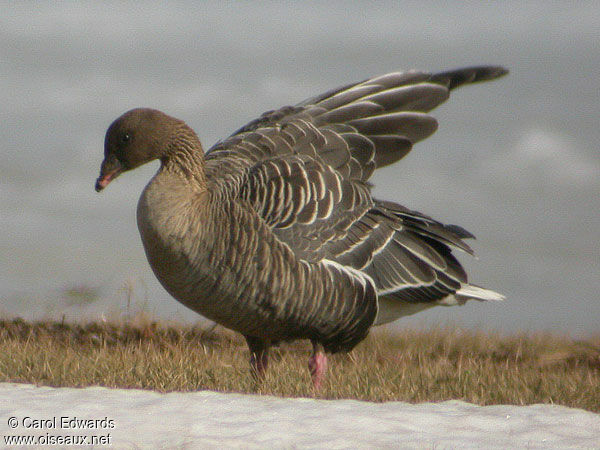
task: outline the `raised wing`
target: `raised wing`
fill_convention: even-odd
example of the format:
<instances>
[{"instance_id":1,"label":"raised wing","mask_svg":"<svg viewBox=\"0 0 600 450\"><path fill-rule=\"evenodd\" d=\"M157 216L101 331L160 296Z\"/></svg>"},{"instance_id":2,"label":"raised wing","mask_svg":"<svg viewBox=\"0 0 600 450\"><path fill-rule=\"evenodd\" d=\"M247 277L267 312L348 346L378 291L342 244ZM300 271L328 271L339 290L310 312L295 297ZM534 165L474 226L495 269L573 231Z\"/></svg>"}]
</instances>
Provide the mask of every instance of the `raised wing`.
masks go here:
<instances>
[{"instance_id":1,"label":"raised wing","mask_svg":"<svg viewBox=\"0 0 600 450\"><path fill-rule=\"evenodd\" d=\"M435 74L413 71L391 73L332 90L321 95L304 101L295 106L288 106L268 112L238 130L228 138L215 144L206 154L206 160L229 158L244 160L245 166L252 165L259 161L283 154L295 153L324 156L344 161L355 158L357 163L367 168L364 180L372 173L372 161L379 167L393 163L407 154L414 143L431 135L437 129L437 121L426 113L447 99L450 90L464 84L494 79L507 73L505 68L494 66L466 68ZM345 141L345 145L334 145L326 139L334 134ZM281 130L287 124L289 136ZM284 143L275 136L284 137ZM334 137L333 143L341 143Z\"/></svg>"},{"instance_id":2,"label":"raised wing","mask_svg":"<svg viewBox=\"0 0 600 450\"><path fill-rule=\"evenodd\" d=\"M507 72L500 67L474 67L433 75L421 72L392 73L334 90L296 105L265 113L210 149L206 154L207 176L212 183L218 184L245 201L263 218L280 240L286 243L300 258L310 262L327 260L362 271L372 278L379 293L410 302L432 302L455 292L466 282L466 274L451 252L451 246L473 253L463 239L473 237L461 227L444 225L424 215L395 204L372 199L367 181L375 169L395 162L408 153L414 143L431 135L437 129L437 121L426 113L447 99L450 90L463 84L496 78Z\"/></svg>"}]
</instances>

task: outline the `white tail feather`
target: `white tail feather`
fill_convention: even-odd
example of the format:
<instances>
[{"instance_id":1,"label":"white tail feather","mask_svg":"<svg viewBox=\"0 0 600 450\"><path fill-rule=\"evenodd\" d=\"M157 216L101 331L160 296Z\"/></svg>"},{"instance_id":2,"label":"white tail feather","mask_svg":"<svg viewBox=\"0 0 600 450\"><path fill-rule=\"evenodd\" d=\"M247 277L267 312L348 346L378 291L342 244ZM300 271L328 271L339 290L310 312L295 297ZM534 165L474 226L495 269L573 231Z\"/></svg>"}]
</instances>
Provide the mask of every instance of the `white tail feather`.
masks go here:
<instances>
[{"instance_id":1,"label":"white tail feather","mask_svg":"<svg viewBox=\"0 0 600 450\"><path fill-rule=\"evenodd\" d=\"M391 298L384 295L379 297L379 304L378 315L374 325L382 325L396 320L401 317L411 315L437 305L444 306L451 306L464 305L468 300L489 301L500 301L505 300L505 296L494 291L473 285L464 285L454 294L448 295L444 297L436 302L426 303L414 303L400 300L396 298Z\"/></svg>"},{"instance_id":2,"label":"white tail feather","mask_svg":"<svg viewBox=\"0 0 600 450\"><path fill-rule=\"evenodd\" d=\"M505 300L505 296L501 294L491 290L483 288L473 285L464 285L454 294L460 299L464 299L465 301L469 299L473 299L481 301L501 301Z\"/></svg>"}]
</instances>

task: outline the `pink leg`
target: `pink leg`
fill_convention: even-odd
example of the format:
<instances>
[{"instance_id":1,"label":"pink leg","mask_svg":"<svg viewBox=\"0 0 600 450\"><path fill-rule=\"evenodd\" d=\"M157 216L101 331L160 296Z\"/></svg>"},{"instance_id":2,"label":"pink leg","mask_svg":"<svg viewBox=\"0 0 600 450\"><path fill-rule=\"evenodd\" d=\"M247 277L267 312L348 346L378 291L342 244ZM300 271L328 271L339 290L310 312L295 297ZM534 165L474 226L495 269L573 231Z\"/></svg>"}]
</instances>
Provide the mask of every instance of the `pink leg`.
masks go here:
<instances>
[{"instance_id":1,"label":"pink leg","mask_svg":"<svg viewBox=\"0 0 600 450\"><path fill-rule=\"evenodd\" d=\"M263 340L249 336L245 336L250 352L250 360L251 372L256 381L259 382L263 379L268 365L268 349L269 345Z\"/></svg>"},{"instance_id":2,"label":"pink leg","mask_svg":"<svg viewBox=\"0 0 600 450\"><path fill-rule=\"evenodd\" d=\"M327 370L327 358L324 352L323 346L313 341L313 353L309 360L308 364L315 391L319 391L321 387L325 374Z\"/></svg>"}]
</instances>

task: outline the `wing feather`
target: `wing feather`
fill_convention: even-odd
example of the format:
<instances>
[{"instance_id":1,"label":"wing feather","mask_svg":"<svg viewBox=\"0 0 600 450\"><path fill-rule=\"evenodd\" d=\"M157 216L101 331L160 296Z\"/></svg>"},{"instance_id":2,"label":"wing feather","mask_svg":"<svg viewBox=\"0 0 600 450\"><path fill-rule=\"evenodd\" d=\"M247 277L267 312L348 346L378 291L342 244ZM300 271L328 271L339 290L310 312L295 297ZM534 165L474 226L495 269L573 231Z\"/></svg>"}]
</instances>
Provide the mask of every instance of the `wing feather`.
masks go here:
<instances>
[{"instance_id":1,"label":"wing feather","mask_svg":"<svg viewBox=\"0 0 600 450\"><path fill-rule=\"evenodd\" d=\"M472 254L464 239L474 237L460 226L443 224L425 215L390 202L374 200L367 182L375 169L395 162L405 156L415 143L431 135L437 128L437 121L427 113L447 99L451 90L463 84L492 79L507 73L500 67L472 67L433 75L422 72L395 72L332 90L298 104L265 113L210 149L205 156L207 178L230 196L241 199L262 218L280 240L290 247L301 260L313 263L328 261L328 275L347 267L348 273L363 273L371 279L380 295L410 303L431 303L453 294L467 283L466 273L452 253L453 247Z\"/></svg>"}]
</instances>

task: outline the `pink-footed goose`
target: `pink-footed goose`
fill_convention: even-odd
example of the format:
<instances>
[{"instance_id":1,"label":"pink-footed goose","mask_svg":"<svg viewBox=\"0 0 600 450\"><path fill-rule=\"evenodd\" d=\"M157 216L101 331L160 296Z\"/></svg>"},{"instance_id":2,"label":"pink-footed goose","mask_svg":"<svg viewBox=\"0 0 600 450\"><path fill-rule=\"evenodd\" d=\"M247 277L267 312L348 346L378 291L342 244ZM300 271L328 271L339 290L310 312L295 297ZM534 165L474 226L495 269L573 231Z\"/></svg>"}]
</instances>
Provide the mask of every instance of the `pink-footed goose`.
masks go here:
<instances>
[{"instance_id":1,"label":"pink-footed goose","mask_svg":"<svg viewBox=\"0 0 600 450\"><path fill-rule=\"evenodd\" d=\"M245 336L250 350L252 373L260 379L266 368L268 347L281 340L311 339L314 351L308 363L315 387L319 389L327 364L325 352L349 351L365 338L372 326L386 323L432 306L462 304L468 300L503 300L500 294L467 283L467 275L452 253L453 247L473 254L464 239L474 237L457 225L446 225L395 203L373 199L368 179L376 168L395 163L409 152L413 144L433 134L438 122L427 113L448 98L450 90L464 84L494 79L507 73L504 68L489 66L465 68L433 75L415 71L392 73L335 89L296 105L265 113L204 153L196 133L182 121L154 109L131 109L112 123L106 133L104 157L95 190L100 191L121 173L158 158L161 167L143 191L137 207L137 221L147 258L157 278L170 294L192 310Z\"/></svg>"}]
</instances>

